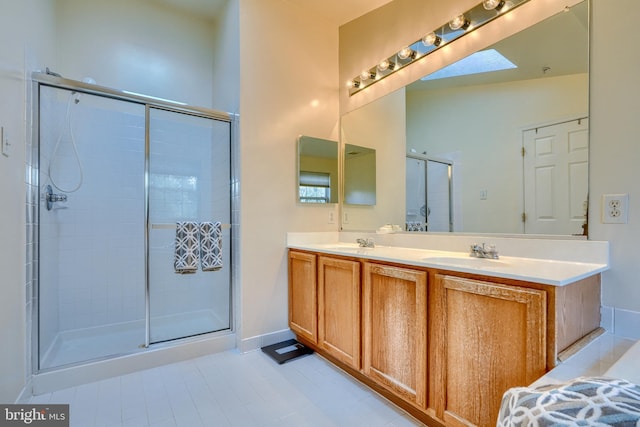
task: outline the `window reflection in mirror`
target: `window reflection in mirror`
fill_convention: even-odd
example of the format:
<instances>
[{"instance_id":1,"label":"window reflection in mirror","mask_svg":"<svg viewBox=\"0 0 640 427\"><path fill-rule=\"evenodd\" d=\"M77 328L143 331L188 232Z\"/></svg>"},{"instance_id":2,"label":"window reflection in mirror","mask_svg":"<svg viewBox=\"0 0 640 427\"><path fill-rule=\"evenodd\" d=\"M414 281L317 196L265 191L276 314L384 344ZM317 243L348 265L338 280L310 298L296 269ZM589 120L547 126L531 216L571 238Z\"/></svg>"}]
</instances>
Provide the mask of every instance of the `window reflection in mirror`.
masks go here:
<instances>
[{"instance_id":1,"label":"window reflection in mirror","mask_svg":"<svg viewBox=\"0 0 640 427\"><path fill-rule=\"evenodd\" d=\"M354 205L376 205L376 150L351 144L345 144L344 161L344 203Z\"/></svg>"},{"instance_id":2,"label":"window reflection in mirror","mask_svg":"<svg viewBox=\"0 0 640 427\"><path fill-rule=\"evenodd\" d=\"M306 136L300 136L298 139L298 202L305 203L325 204L338 202L338 142L334 141Z\"/></svg>"}]
</instances>

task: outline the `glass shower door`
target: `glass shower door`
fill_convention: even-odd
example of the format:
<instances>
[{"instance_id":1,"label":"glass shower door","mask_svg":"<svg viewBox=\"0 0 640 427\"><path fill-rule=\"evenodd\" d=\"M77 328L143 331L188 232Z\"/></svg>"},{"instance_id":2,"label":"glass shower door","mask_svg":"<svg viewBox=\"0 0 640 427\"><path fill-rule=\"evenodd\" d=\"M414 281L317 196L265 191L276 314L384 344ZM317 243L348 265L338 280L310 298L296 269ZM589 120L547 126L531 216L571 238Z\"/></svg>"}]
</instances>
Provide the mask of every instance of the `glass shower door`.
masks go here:
<instances>
[{"instance_id":1,"label":"glass shower door","mask_svg":"<svg viewBox=\"0 0 640 427\"><path fill-rule=\"evenodd\" d=\"M39 177L38 260L38 369L45 369L134 351L145 342L144 223L145 107L137 104L40 85L38 109L39 138L38 163Z\"/></svg>"},{"instance_id":2,"label":"glass shower door","mask_svg":"<svg viewBox=\"0 0 640 427\"><path fill-rule=\"evenodd\" d=\"M149 194L148 219L148 270L150 343L159 342L228 329L231 327L231 227L231 162L230 123L174 111L152 108L149 111L149 162L148 166ZM195 270L185 273L174 265L176 242L176 226L177 222L187 222L197 227L203 223L221 223L221 235L222 246L221 267L211 270L202 267L202 244L199 231L190 247L197 258Z\"/></svg>"}]
</instances>

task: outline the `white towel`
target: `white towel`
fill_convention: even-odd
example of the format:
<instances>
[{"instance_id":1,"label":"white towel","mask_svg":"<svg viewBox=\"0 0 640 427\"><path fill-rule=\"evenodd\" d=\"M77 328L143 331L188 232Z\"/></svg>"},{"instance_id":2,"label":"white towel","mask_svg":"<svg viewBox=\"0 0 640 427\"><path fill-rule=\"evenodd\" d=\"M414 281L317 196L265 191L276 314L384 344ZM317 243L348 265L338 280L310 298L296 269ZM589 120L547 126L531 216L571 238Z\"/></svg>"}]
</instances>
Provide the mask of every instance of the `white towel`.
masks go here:
<instances>
[{"instance_id":1,"label":"white towel","mask_svg":"<svg viewBox=\"0 0 640 427\"><path fill-rule=\"evenodd\" d=\"M175 254L174 261L174 268L176 273L194 273L198 270L199 256L199 230L198 223L188 221L176 222Z\"/></svg>"},{"instance_id":2,"label":"white towel","mask_svg":"<svg viewBox=\"0 0 640 427\"><path fill-rule=\"evenodd\" d=\"M222 227L220 222L202 222L200 225L200 247L201 265L202 271L214 271L219 270L223 267L222 254Z\"/></svg>"}]
</instances>

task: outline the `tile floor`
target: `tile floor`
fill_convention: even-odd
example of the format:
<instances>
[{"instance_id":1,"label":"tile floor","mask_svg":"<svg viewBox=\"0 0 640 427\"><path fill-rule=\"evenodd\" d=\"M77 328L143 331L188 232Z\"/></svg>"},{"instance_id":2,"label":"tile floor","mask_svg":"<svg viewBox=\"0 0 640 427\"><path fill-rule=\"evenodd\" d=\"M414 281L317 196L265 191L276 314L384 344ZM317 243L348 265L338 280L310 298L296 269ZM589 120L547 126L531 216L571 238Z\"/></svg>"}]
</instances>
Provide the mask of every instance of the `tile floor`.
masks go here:
<instances>
[{"instance_id":1,"label":"tile floor","mask_svg":"<svg viewBox=\"0 0 640 427\"><path fill-rule=\"evenodd\" d=\"M266 426L372 426L415 426L421 424L315 354L279 365L259 350L243 354L236 351L228 351L46 394L32 397L30 403L70 403L71 427L156 427L183 426L187 427Z\"/></svg>"},{"instance_id":2,"label":"tile floor","mask_svg":"<svg viewBox=\"0 0 640 427\"><path fill-rule=\"evenodd\" d=\"M421 424L316 355L307 356L279 366L260 351L241 354L236 351L229 351L50 393L32 397L30 403L70 403L71 427L152 427L185 426L189 427L262 426L270 427L305 426L415 426ZM535 383L559 382L581 375L601 375L632 345L634 341L605 334Z\"/></svg>"}]
</instances>

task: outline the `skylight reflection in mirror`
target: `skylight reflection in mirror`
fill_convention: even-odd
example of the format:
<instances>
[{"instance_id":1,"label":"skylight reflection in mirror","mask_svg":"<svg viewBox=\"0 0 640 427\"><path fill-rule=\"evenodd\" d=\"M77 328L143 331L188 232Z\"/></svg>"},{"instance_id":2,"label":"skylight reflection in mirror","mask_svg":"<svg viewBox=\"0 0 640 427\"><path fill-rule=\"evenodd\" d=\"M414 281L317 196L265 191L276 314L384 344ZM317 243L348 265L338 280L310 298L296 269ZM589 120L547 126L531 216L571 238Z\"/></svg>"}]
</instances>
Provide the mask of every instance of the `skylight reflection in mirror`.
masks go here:
<instances>
[{"instance_id":1,"label":"skylight reflection in mirror","mask_svg":"<svg viewBox=\"0 0 640 427\"><path fill-rule=\"evenodd\" d=\"M517 68L517 66L495 49L488 49L483 51L479 51L466 57L461 60L424 77L420 79L424 81L432 80L491 72Z\"/></svg>"}]
</instances>

